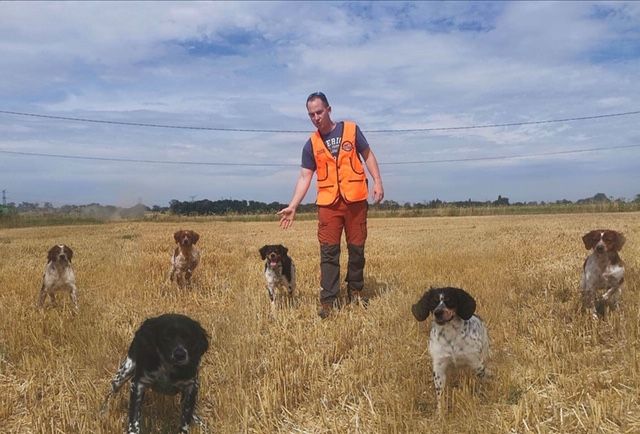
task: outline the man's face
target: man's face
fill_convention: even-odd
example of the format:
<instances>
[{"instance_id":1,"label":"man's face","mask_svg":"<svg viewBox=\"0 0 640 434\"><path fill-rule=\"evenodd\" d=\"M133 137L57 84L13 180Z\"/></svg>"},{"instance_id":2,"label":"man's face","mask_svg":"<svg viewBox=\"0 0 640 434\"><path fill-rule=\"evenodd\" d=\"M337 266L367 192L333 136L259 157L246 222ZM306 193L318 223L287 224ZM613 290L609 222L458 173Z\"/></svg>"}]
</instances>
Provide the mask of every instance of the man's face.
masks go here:
<instances>
[{"instance_id":1,"label":"man's face","mask_svg":"<svg viewBox=\"0 0 640 434\"><path fill-rule=\"evenodd\" d=\"M332 122L330 118L331 108L330 106L325 106L323 102L320 98L315 98L307 103L308 114L311 121L316 128L322 132L328 132L332 126Z\"/></svg>"}]
</instances>

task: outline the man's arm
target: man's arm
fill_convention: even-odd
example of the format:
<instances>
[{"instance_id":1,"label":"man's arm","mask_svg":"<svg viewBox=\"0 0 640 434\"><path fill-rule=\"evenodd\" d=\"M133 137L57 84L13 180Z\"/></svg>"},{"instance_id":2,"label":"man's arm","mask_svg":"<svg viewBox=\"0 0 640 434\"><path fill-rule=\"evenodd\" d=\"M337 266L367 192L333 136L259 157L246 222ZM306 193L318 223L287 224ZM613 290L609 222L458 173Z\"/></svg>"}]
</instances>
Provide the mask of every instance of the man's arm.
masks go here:
<instances>
[{"instance_id":1,"label":"man's arm","mask_svg":"<svg viewBox=\"0 0 640 434\"><path fill-rule=\"evenodd\" d=\"M303 167L301 169L300 174L295 187L293 196L288 206L277 213L280 217L280 226L284 229L288 229L293 223L294 217L295 219L296 209L304 198L312 181L313 171Z\"/></svg>"},{"instance_id":2,"label":"man's arm","mask_svg":"<svg viewBox=\"0 0 640 434\"><path fill-rule=\"evenodd\" d=\"M373 179L374 183L373 194L373 199L376 204L382 201L384 197L384 190L382 181L377 160L372 150L369 148L362 152L362 154L369 173Z\"/></svg>"}]
</instances>

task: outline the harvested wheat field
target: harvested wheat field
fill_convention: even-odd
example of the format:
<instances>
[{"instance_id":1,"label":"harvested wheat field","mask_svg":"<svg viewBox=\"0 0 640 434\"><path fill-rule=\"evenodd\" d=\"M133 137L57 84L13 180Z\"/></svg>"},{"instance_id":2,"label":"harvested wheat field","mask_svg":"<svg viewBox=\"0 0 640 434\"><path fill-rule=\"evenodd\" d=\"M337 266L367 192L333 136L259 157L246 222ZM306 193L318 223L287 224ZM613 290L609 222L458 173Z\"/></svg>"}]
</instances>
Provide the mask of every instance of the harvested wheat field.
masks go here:
<instances>
[{"instance_id":1,"label":"harvested wheat field","mask_svg":"<svg viewBox=\"0 0 640 434\"><path fill-rule=\"evenodd\" d=\"M129 388L123 388L101 415L100 410L112 377L126 351L136 328L145 318L168 312L184 313L200 321L211 336L211 346L201 365L198 412L208 429L194 425L191 432L252 433L411 433L640 432L640 296L640 229L638 213L536 216L369 219L366 283L371 300L369 307L347 306L324 322L316 316L319 272L315 221L299 221L286 233L274 222L193 222L169 223L127 222L84 226L44 227L0 230L0 306L0 423L2 433L119 433L125 430ZM446 389L446 408L443 419L438 418L427 344L428 321L417 324L409 309L429 286L460 286L476 297L479 315L486 321L492 343L491 378L481 383L468 372L457 373ZM627 267L622 308L600 322L580 312L577 286L586 253L580 237L589 230L603 227L622 230L628 240L621 253ZM72 246L81 307L76 315L66 294L55 306L35 307L48 248L60 242ZM298 269L298 294L292 303L280 306L272 319L258 250L263 244L285 244ZM202 261L194 273L194 288L181 290L167 281L175 230L182 228L199 231ZM178 431L179 399L148 392L143 409L143 433L172 433Z\"/></svg>"}]
</instances>

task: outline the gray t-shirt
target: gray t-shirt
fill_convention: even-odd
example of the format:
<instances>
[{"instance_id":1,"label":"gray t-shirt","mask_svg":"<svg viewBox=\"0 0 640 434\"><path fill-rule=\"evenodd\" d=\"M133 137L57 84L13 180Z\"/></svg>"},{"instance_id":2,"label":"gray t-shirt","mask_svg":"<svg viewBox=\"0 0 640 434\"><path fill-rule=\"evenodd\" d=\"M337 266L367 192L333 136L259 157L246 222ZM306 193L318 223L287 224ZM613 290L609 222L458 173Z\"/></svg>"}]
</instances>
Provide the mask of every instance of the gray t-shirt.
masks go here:
<instances>
[{"instance_id":1,"label":"gray t-shirt","mask_svg":"<svg viewBox=\"0 0 640 434\"><path fill-rule=\"evenodd\" d=\"M334 157L337 157L340 148L342 135L344 126L344 122L342 121L336 124L336 126L329 134L322 136L323 141ZM308 139L303 148L302 153L301 167L314 171L316 170L316 164L311 143L311 139ZM369 149L369 144L358 126L356 124L356 151L360 156L365 150Z\"/></svg>"}]
</instances>

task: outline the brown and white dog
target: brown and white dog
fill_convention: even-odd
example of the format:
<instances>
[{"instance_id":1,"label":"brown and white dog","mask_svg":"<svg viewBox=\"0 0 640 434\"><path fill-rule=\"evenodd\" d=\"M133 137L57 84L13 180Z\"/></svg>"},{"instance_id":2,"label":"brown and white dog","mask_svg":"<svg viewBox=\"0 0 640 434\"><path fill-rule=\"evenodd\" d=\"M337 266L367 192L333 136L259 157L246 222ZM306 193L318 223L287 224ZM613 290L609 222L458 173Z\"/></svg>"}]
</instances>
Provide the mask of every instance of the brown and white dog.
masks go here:
<instances>
[{"instance_id":1,"label":"brown and white dog","mask_svg":"<svg viewBox=\"0 0 640 434\"><path fill-rule=\"evenodd\" d=\"M43 307L47 294L51 299L52 303L55 303L55 292L62 290L69 291L74 307L78 310L77 288L75 282L75 275L71 263L73 252L67 245L61 244L50 248L47 255L47 262L44 273L42 286L40 292L38 302L38 307Z\"/></svg>"},{"instance_id":2,"label":"brown and white dog","mask_svg":"<svg viewBox=\"0 0 640 434\"><path fill-rule=\"evenodd\" d=\"M279 243L278 245L265 245L259 249L262 260L265 261L264 269L264 273L267 289L271 303L272 314L275 312L277 293L278 287L284 288L290 299L293 295L296 287L296 270L294 262L288 254L288 249Z\"/></svg>"},{"instance_id":3,"label":"brown and white dog","mask_svg":"<svg viewBox=\"0 0 640 434\"><path fill-rule=\"evenodd\" d=\"M580 288L582 292L582 305L584 310L589 310L596 316L604 317L604 310L607 305L611 311L618 307L623 287L624 277L624 264L618 253L622 248L625 242L624 234L613 230L599 229L590 231L582 237L585 248L592 251L584 262ZM595 292L599 289L606 289L602 297L597 297Z\"/></svg>"},{"instance_id":4,"label":"brown and white dog","mask_svg":"<svg viewBox=\"0 0 640 434\"><path fill-rule=\"evenodd\" d=\"M200 250L195 246L199 238L199 234L191 230L180 230L174 233L174 238L177 245L174 251L171 261L172 266L170 274L170 282L176 278L177 283L180 288L191 286L191 279L193 272L199 263L200 257Z\"/></svg>"}]
</instances>

